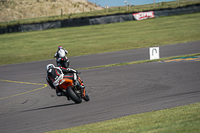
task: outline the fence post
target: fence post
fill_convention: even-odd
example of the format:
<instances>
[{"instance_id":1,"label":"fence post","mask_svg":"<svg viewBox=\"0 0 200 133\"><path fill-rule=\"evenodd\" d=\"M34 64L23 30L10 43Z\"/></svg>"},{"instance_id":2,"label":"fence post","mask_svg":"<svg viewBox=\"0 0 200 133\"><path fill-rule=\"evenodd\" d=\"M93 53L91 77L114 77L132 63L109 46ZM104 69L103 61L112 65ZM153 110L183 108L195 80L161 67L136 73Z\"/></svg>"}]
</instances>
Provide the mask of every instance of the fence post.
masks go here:
<instances>
[{"instance_id":1,"label":"fence post","mask_svg":"<svg viewBox=\"0 0 200 133\"><path fill-rule=\"evenodd\" d=\"M9 12L7 15L7 20L9 24Z\"/></svg>"},{"instance_id":2,"label":"fence post","mask_svg":"<svg viewBox=\"0 0 200 133\"><path fill-rule=\"evenodd\" d=\"M61 8L61 17L63 17L63 10Z\"/></svg>"},{"instance_id":3,"label":"fence post","mask_svg":"<svg viewBox=\"0 0 200 133\"><path fill-rule=\"evenodd\" d=\"M28 18L30 22L30 13L28 11Z\"/></svg>"},{"instance_id":4,"label":"fence post","mask_svg":"<svg viewBox=\"0 0 200 133\"><path fill-rule=\"evenodd\" d=\"M178 2L178 7L179 5L179 0L177 0Z\"/></svg>"},{"instance_id":5,"label":"fence post","mask_svg":"<svg viewBox=\"0 0 200 133\"><path fill-rule=\"evenodd\" d=\"M154 4L154 9L155 7L155 0L153 0Z\"/></svg>"},{"instance_id":6,"label":"fence post","mask_svg":"<svg viewBox=\"0 0 200 133\"><path fill-rule=\"evenodd\" d=\"M85 3L83 3L83 12L84 14Z\"/></svg>"}]
</instances>

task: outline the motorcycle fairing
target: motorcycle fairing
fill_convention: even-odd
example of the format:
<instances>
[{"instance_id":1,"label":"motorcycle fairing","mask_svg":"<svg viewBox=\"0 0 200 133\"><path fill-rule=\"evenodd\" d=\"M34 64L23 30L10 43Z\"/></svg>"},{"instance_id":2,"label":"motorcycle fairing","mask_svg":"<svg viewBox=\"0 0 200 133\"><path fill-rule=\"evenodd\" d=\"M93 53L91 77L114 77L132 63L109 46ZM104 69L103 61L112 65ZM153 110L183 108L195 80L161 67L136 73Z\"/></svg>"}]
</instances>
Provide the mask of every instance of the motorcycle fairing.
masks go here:
<instances>
[{"instance_id":1,"label":"motorcycle fairing","mask_svg":"<svg viewBox=\"0 0 200 133\"><path fill-rule=\"evenodd\" d=\"M60 88L64 89L65 91L69 86L73 86L73 80L71 79L65 78L61 80L60 81Z\"/></svg>"}]
</instances>

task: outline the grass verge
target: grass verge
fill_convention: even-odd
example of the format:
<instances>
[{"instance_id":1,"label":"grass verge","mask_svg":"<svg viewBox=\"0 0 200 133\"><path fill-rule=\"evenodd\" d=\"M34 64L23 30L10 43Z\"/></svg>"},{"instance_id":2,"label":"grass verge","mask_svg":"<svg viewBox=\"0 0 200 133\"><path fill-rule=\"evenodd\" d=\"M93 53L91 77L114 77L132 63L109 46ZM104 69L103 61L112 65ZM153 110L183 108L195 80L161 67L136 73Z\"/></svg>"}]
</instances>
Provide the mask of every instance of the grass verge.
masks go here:
<instances>
[{"instance_id":1,"label":"grass verge","mask_svg":"<svg viewBox=\"0 0 200 133\"><path fill-rule=\"evenodd\" d=\"M200 103L194 103L196 104L192 104L173 108L156 111L153 111L145 113L128 116L102 122L95 123L66 129L49 132L50 133L80 133L78 132L85 133L137 133L161 133L159 132L166 133L199 133L200 131Z\"/></svg>"},{"instance_id":2,"label":"grass verge","mask_svg":"<svg viewBox=\"0 0 200 133\"><path fill-rule=\"evenodd\" d=\"M131 21L120 23L79 27L63 28L57 29L53 29L41 31L35 31L23 33L18 33L6 34L0 35L0 65L9 64L28 62L41 60L52 59L56 51L58 46L61 45L69 51L68 57L77 56L91 54L101 53L124 50L141 48L148 47L165 45L172 44L195 41L200 41L200 28L199 24L200 20L200 13L193 13L195 14L190 14L174 16L151 19L140 21Z\"/></svg>"},{"instance_id":3,"label":"grass verge","mask_svg":"<svg viewBox=\"0 0 200 133\"><path fill-rule=\"evenodd\" d=\"M128 62L120 63L112 64L97 66L91 67L81 68L76 69L78 70L93 69L106 67L121 66L127 65L138 64L142 63L155 62L160 61L173 59L177 58L186 57L190 57L199 56L200 54L200 53L195 53L197 54L191 54L187 55L177 56L170 57L162 58L154 60L144 60L138 61Z\"/></svg>"}]
</instances>

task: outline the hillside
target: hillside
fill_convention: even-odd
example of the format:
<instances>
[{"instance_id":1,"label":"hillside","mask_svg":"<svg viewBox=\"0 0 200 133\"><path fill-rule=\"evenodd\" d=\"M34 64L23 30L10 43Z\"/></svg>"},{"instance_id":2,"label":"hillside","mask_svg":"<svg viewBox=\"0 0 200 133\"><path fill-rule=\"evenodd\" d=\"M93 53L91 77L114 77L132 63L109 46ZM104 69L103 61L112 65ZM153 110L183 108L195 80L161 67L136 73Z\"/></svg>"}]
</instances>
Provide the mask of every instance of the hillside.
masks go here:
<instances>
[{"instance_id":1,"label":"hillside","mask_svg":"<svg viewBox=\"0 0 200 133\"><path fill-rule=\"evenodd\" d=\"M0 1L0 22L6 21L10 21L14 20L23 19L35 18L42 17L60 15L61 13L61 8L63 14L67 14L85 12L96 10L100 10L103 8L85 0L3 0L5 1Z\"/></svg>"}]
</instances>

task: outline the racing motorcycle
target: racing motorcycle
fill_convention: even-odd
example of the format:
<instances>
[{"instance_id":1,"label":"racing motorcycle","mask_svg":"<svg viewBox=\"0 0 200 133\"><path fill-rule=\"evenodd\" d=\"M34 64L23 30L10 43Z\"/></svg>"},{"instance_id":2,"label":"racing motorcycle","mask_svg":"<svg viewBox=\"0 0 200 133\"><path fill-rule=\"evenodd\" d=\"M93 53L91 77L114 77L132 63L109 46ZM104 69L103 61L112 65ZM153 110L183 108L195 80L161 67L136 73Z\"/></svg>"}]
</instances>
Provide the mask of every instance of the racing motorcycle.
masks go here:
<instances>
[{"instance_id":1,"label":"racing motorcycle","mask_svg":"<svg viewBox=\"0 0 200 133\"><path fill-rule=\"evenodd\" d=\"M75 74L77 73L70 73L66 75L64 75L63 80L62 78L59 82L59 86L62 91L63 95L69 98L75 102L77 104L82 102L82 99L86 101L86 102L90 100L90 99L85 90L85 87L84 89L79 87L79 85L84 86L83 82L80 77ZM74 76L78 77L77 78L77 85L75 86L73 82Z\"/></svg>"},{"instance_id":2,"label":"racing motorcycle","mask_svg":"<svg viewBox=\"0 0 200 133\"><path fill-rule=\"evenodd\" d=\"M66 57L62 57L58 63L57 62L58 66L58 67L62 67L67 68L69 67L69 59Z\"/></svg>"}]
</instances>

